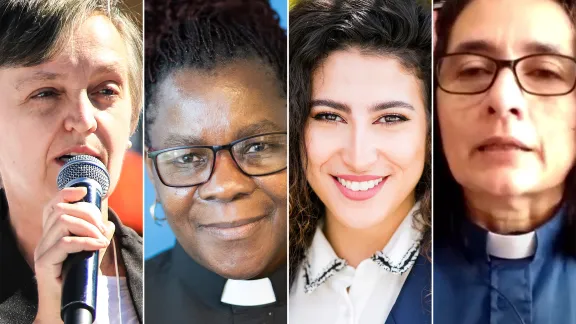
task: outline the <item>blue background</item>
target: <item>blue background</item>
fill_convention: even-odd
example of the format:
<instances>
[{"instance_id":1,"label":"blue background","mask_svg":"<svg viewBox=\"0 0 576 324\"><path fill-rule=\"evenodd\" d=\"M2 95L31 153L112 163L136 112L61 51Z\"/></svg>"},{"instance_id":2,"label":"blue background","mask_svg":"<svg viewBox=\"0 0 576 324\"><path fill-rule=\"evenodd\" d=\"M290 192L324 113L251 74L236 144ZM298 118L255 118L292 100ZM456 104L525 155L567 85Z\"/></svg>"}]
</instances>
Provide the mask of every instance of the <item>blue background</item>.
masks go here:
<instances>
[{"instance_id":1,"label":"blue background","mask_svg":"<svg viewBox=\"0 0 576 324\"><path fill-rule=\"evenodd\" d=\"M152 219L149 210L150 206L154 203L155 197L155 193L154 188L146 173L145 178L144 192L145 190L144 205L144 248L145 260L163 251L172 247L175 241L174 236L167 222L162 222L162 226L156 225ZM271 0L270 3L274 9L278 14L280 18L281 26L286 29L287 19L287 0ZM155 213L157 218L163 218L164 216L161 206L158 205Z\"/></svg>"}]
</instances>

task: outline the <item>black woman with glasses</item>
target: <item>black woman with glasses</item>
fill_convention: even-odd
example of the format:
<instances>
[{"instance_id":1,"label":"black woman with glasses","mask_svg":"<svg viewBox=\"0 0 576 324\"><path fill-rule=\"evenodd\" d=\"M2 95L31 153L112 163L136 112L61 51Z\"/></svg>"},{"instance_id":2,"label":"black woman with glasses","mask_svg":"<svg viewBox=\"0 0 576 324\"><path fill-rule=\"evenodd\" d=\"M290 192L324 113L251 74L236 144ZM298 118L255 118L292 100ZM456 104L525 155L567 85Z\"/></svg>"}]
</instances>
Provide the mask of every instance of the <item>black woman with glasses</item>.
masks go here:
<instances>
[{"instance_id":1,"label":"black woman with glasses","mask_svg":"<svg viewBox=\"0 0 576 324\"><path fill-rule=\"evenodd\" d=\"M145 117L148 172L167 220L177 239L175 247L147 261L145 267L145 323L287 323L287 234L286 37L268 1L146 1L146 96Z\"/></svg>"},{"instance_id":2,"label":"black woman with glasses","mask_svg":"<svg viewBox=\"0 0 576 324\"><path fill-rule=\"evenodd\" d=\"M434 199L433 249L434 267L434 318L436 323L449 324L473 323L512 324L576 323L576 94L574 90L576 83L576 1L572 0L449 0L444 3L436 24L438 38L435 50L435 76Z\"/></svg>"}]
</instances>

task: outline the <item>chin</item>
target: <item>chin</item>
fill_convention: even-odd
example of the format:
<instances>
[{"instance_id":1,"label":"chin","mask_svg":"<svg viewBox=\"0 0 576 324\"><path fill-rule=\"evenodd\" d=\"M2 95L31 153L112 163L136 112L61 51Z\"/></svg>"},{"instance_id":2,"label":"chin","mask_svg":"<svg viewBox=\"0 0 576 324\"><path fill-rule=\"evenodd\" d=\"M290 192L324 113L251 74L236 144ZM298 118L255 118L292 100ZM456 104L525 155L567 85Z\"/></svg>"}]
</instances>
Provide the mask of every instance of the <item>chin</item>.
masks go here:
<instances>
[{"instance_id":1,"label":"chin","mask_svg":"<svg viewBox=\"0 0 576 324\"><path fill-rule=\"evenodd\" d=\"M237 262L239 263L230 262L230 260L225 260L227 261L218 264L216 268L212 268L212 271L223 277L228 279L243 280L247 280L252 279L260 275L264 270L264 263L260 262L256 263L251 262L248 264Z\"/></svg>"},{"instance_id":2,"label":"chin","mask_svg":"<svg viewBox=\"0 0 576 324\"><path fill-rule=\"evenodd\" d=\"M343 206L335 206L334 210L339 212L333 214L338 222L349 228L356 229L368 229L383 221L383 215L389 215L389 210L382 206L387 206L388 204L383 203L378 205L381 209L375 210L372 206L368 206L365 208L347 208Z\"/></svg>"},{"instance_id":3,"label":"chin","mask_svg":"<svg viewBox=\"0 0 576 324\"><path fill-rule=\"evenodd\" d=\"M533 192L538 182L534 175L521 172L516 172L514 173L487 175L479 179L480 183L480 189L483 191L495 196L519 196L531 192Z\"/></svg>"}]
</instances>

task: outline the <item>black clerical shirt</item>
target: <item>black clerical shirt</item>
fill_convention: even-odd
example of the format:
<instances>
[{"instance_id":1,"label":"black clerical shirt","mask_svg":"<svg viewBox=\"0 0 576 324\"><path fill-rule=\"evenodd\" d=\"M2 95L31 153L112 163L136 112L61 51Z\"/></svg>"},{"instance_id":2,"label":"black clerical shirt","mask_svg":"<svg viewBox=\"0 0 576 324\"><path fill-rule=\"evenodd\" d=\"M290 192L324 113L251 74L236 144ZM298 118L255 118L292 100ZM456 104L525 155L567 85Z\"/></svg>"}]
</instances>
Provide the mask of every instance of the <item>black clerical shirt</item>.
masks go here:
<instances>
[{"instance_id":1,"label":"black clerical shirt","mask_svg":"<svg viewBox=\"0 0 576 324\"><path fill-rule=\"evenodd\" d=\"M286 265L281 266L270 278L276 298L276 302L260 306L234 306L220 302L222 293L227 279L222 277L198 264L176 243L175 247L147 261L145 265L145 319L147 324L183 323L192 324L287 324L287 276Z\"/></svg>"}]
</instances>

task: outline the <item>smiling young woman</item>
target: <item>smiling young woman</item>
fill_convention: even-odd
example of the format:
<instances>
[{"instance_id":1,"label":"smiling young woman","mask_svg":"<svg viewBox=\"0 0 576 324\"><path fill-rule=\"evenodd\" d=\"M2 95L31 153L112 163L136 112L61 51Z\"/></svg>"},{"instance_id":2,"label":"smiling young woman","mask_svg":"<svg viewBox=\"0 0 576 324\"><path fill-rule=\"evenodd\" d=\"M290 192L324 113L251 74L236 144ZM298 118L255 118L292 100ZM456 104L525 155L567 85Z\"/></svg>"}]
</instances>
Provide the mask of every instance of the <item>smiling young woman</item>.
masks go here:
<instances>
[{"instance_id":1,"label":"smiling young woman","mask_svg":"<svg viewBox=\"0 0 576 324\"><path fill-rule=\"evenodd\" d=\"M413 1L300 1L290 13L290 319L296 323L430 323L430 317L430 152L430 61L431 31L430 10L419 6Z\"/></svg>"}]
</instances>

